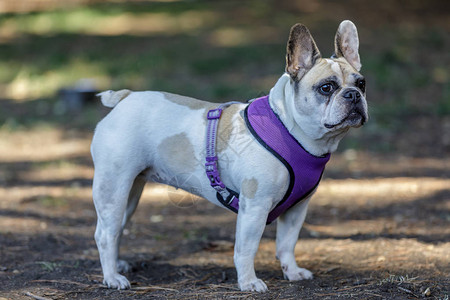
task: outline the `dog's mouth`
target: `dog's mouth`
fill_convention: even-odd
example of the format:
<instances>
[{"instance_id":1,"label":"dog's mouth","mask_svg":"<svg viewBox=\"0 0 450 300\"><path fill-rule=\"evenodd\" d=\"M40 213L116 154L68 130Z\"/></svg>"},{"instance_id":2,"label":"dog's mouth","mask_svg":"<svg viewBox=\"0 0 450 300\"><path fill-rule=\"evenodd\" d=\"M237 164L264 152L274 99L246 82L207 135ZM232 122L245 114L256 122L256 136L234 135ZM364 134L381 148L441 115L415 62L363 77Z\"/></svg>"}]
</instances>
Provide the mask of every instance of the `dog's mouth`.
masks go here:
<instances>
[{"instance_id":1,"label":"dog's mouth","mask_svg":"<svg viewBox=\"0 0 450 300\"><path fill-rule=\"evenodd\" d=\"M367 121L367 117L365 115L361 110L359 107L356 107L349 111L348 115L339 122L334 124L330 124L326 123L323 125L328 129L334 129L338 127L359 127L363 125Z\"/></svg>"}]
</instances>

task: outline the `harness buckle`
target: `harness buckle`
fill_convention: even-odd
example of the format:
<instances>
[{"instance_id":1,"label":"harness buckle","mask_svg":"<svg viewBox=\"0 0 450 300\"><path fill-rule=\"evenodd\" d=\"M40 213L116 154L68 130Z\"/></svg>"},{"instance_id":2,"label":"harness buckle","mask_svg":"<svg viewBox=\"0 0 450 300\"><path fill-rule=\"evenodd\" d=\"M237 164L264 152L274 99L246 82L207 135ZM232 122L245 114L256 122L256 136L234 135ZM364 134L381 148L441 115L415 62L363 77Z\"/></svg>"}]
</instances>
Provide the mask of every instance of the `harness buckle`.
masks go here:
<instances>
[{"instance_id":1,"label":"harness buckle","mask_svg":"<svg viewBox=\"0 0 450 300\"><path fill-rule=\"evenodd\" d=\"M208 111L207 115L207 119L209 120L218 119L220 118L223 110L220 108L216 108L218 109L213 109Z\"/></svg>"},{"instance_id":2,"label":"harness buckle","mask_svg":"<svg viewBox=\"0 0 450 300\"><path fill-rule=\"evenodd\" d=\"M208 160L205 164L206 173L211 185L213 188L218 187L224 189L225 187L220 178L218 169L217 164L217 157L216 159L212 158L213 159Z\"/></svg>"}]
</instances>

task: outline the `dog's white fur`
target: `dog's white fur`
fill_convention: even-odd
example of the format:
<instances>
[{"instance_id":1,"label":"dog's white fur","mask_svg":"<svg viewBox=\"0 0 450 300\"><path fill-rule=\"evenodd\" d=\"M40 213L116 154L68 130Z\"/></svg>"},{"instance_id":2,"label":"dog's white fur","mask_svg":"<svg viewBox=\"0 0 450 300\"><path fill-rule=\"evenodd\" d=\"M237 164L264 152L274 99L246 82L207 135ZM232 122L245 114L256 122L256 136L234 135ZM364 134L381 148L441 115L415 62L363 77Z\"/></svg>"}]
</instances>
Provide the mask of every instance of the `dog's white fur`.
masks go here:
<instances>
[{"instance_id":1,"label":"dog's white fur","mask_svg":"<svg viewBox=\"0 0 450 300\"><path fill-rule=\"evenodd\" d=\"M134 92L123 90L118 92L108 91L100 94L103 105L115 108L97 125L91 148L95 169L93 185L93 197L98 217L95 237L99 251L105 283L108 287L122 289L131 287L129 281L118 272L129 271L129 264L119 259L119 244L123 228L135 210L146 180L170 184L181 174L191 174L176 187L195 193L220 206L215 190L211 187L204 170L205 150L206 114L209 109L215 108L216 104L162 92ZM270 92L270 104L290 132L311 154L318 155L333 152L349 128L361 126L362 120L345 120L350 110L339 92L327 101L318 99L317 88L311 88L320 80L332 76L338 80L342 90L353 87L359 59L353 54L358 51L358 41L345 33L356 33L356 27L349 21L344 21L340 26L336 37L345 40L346 49L337 49L338 59L324 59L312 57L311 49L300 49L305 42L315 44L305 26L295 25L291 32L291 40L298 44L289 58L287 71L278 81ZM221 178L229 189L240 191L234 259L241 291L267 291L267 285L255 275L254 258L264 229L268 214L282 198L289 185L289 174L283 164L259 144L247 130L241 113L247 104L234 104L225 110L219 124L219 136L217 148ZM312 272L297 266L294 250L308 207L309 198L291 208L278 219L276 240L277 256L280 261L284 277L292 281L312 278ZM363 95L363 117L367 120L367 106ZM338 124L332 128L327 128L323 124ZM299 72L300 66L308 69ZM301 54L293 58L297 52Z\"/></svg>"}]
</instances>

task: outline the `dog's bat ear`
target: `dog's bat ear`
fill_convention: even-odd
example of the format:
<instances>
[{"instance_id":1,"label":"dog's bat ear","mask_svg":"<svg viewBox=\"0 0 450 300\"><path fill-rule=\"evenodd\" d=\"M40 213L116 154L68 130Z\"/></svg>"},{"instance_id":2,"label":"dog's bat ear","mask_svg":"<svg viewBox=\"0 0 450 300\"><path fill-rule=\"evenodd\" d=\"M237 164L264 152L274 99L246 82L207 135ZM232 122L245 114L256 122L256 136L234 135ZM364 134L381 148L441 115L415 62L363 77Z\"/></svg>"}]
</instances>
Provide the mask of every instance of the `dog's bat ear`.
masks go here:
<instances>
[{"instance_id":1,"label":"dog's bat ear","mask_svg":"<svg viewBox=\"0 0 450 300\"><path fill-rule=\"evenodd\" d=\"M301 24L295 24L291 29L289 39L287 44L286 65L286 72L295 80L300 80L314 65L321 56L321 55L307 27Z\"/></svg>"},{"instance_id":2,"label":"dog's bat ear","mask_svg":"<svg viewBox=\"0 0 450 300\"><path fill-rule=\"evenodd\" d=\"M343 56L348 62L351 65L358 71L360 71L361 67L360 57L358 52L359 46L359 42L357 29L353 22L345 19L339 26L335 36L335 52L334 56L338 58Z\"/></svg>"}]
</instances>

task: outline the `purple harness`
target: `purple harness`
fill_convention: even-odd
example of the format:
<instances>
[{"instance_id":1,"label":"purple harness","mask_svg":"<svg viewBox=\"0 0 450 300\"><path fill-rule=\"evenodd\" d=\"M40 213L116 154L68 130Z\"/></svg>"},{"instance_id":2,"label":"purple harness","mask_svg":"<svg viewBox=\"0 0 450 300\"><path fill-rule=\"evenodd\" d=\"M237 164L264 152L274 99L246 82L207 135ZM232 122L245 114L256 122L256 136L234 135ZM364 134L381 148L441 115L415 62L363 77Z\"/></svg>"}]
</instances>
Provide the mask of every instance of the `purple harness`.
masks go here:
<instances>
[{"instance_id":1,"label":"purple harness","mask_svg":"<svg viewBox=\"0 0 450 300\"><path fill-rule=\"evenodd\" d=\"M245 121L248 128L258 142L282 162L289 172L290 178L289 186L283 198L268 215L267 224L271 223L284 212L302 200L306 198L315 190L321 179L326 164L329 160L330 154L319 157L313 155L307 152L288 131L271 108L269 102L269 96L267 96L256 99L247 106L244 113ZM208 120L206 144L206 173L210 181L212 187L216 189L218 199L224 206L237 213L239 208L239 204L238 193L229 189L221 182L219 173L217 167L217 157L215 151L217 124L223 109L233 103L221 104L217 109L208 111Z\"/></svg>"}]
</instances>

